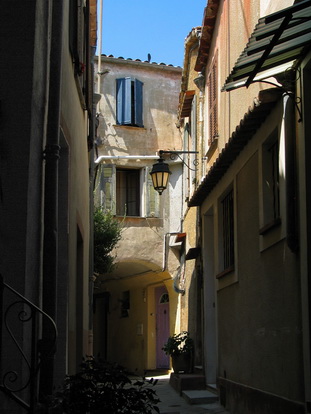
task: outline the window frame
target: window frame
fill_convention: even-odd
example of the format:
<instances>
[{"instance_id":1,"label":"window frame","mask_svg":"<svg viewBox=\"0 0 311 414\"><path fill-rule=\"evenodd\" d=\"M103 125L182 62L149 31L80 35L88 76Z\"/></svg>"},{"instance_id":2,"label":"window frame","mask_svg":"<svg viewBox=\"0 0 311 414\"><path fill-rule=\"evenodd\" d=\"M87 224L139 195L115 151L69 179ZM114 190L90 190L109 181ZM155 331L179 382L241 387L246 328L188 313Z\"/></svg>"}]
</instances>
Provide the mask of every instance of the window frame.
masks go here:
<instances>
[{"instance_id":1,"label":"window frame","mask_svg":"<svg viewBox=\"0 0 311 414\"><path fill-rule=\"evenodd\" d=\"M218 239L217 246L218 244L218 273L216 274L216 278L220 282L225 276L230 275L234 275L236 270L237 248L237 243L236 239L237 235L236 222L236 198L235 187L234 183L231 183L218 199L217 207ZM225 218L224 213L224 207L223 202L231 195L231 203L229 212L231 219L229 217L229 224L230 228L229 233L225 233L224 222ZM231 244L230 259L228 262L225 258L226 248L226 244L225 246L227 236L230 237ZM236 277L234 277L235 282Z\"/></svg>"},{"instance_id":2,"label":"window frame","mask_svg":"<svg viewBox=\"0 0 311 414\"><path fill-rule=\"evenodd\" d=\"M117 193L116 195L117 188L116 181L117 169L126 169L115 164L106 164L104 163L99 165L96 175L94 200L96 205L100 206L104 209L112 212L112 214L117 215ZM127 216L130 217L137 217L160 218L160 196L157 191L154 190L150 173L152 166L148 166L141 168L128 168L128 170L134 170L138 171L139 177L139 216Z\"/></svg>"},{"instance_id":3,"label":"window frame","mask_svg":"<svg viewBox=\"0 0 311 414\"><path fill-rule=\"evenodd\" d=\"M130 315L130 307L131 299L130 290L127 290L122 292L122 297L120 300L121 305L120 308L120 317L123 318L128 318Z\"/></svg>"},{"instance_id":4,"label":"window frame","mask_svg":"<svg viewBox=\"0 0 311 414\"><path fill-rule=\"evenodd\" d=\"M88 60L88 45L87 41L88 28L86 16L87 8L84 0L70 0L69 7L70 7L69 22L69 47L71 54L74 67L75 80L78 87L79 96L89 100L86 95L88 90L87 85ZM89 102L87 102L88 106Z\"/></svg>"},{"instance_id":5,"label":"window frame","mask_svg":"<svg viewBox=\"0 0 311 414\"><path fill-rule=\"evenodd\" d=\"M116 167L116 215L119 216L139 217L141 208L141 197L140 190L141 174L139 169ZM136 204L134 206L130 205L134 203Z\"/></svg>"},{"instance_id":6,"label":"window frame","mask_svg":"<svg viewBox=\"0 0 311 414\"><path fill-rule=\"evenodd\" d=\"M285 134L286 134L284 122L283 121L279 124L275 125L262 143L259 149L259 190L260 194L259 219L259 239L260 251L263 251L286 237L286 191L285 187L286 177L285 152ZM278 158L277 162L278 168L278 195L279 199L278 204L278 214L272 217L271 212L272 208L271 203L271 195L267 194L265 187L265 182L267 179L267 162L268 158L266 150L270 148L275 140L278 144Z\"/></svg>"},{"instance_id":7,"label":"window frame","mask_svg":"<svg viewBox=\"0 0 311 414\"><path fill-rule=\"evenodd\" d=\"M261 150L262 165L261 172L262 194L262 211L261 226L259 231L260 235L263 235L271 229L281 223L280 194L280 181L279 166L280 158L279 153L280 149L280 145L278 137L278 130L276 128L263 143Z\"/></svg>"},{"instance_id":8,"label":"window frame","mask_svg":"<svg viewBox=\"0 0 311 414\"><path fill-rule=\"evenodd\" d=\"M235 260L235 234L234 201L234 195L233 186L230 187L222 196L219 200L219 236L220 234L219 243L219 267L221 271L221 275L228 273L234 270Z\"/></svg>"}]
</instances>

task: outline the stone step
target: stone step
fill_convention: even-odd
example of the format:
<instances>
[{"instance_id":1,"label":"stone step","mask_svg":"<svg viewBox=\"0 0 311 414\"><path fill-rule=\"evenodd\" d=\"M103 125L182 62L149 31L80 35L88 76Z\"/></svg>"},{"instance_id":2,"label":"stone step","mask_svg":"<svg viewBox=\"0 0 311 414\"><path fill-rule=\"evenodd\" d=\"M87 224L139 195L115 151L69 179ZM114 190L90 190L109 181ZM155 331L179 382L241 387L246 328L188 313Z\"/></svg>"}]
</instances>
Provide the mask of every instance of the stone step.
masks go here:
<instances>
[{"instance_id":1,"label":"stone step","mask_svg":"<svg viewBox=\"0 0 311 414\"><path fill-rule=\"evenodd\" d=\"M216 394L206 390L186 390L182 391L182 393L183 398L190 404L206 404L218 401L218 397Z\"/></svg>"},{"instance_id":2,"label":"stone step","mask_svg":"<svg viewBox=\"0 0 311 414\"><path fill-rule=\"evenodd\" d=\"M204 375L196 374L179 374L171 373L170 380L170 385L181 395L182 391L187 390L205 390L206 388Z\"/></svg>"}]
</instances>

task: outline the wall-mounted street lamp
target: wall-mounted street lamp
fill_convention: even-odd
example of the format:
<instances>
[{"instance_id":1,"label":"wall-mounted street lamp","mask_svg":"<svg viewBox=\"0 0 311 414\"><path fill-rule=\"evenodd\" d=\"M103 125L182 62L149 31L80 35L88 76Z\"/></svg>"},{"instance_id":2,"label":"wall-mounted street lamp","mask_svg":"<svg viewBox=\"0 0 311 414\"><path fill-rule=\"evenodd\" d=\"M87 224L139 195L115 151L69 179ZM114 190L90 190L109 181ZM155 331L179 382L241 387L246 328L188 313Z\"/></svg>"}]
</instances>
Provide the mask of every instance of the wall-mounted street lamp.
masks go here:
<instances>
[{"instance_id":1,"label":"wall-mounted street lamp","mask_svg":"<svg viewBox=\"0 0 311 414\"><path fill-rule=\"evenodd\" d=\"M162 193L167 187L169 176L171 172L169 168L169 165L164 162L163 154L169 154L172 160L177 156L181 159L182 163L190 169L191 169L184 161L180 156L180 154L192 154L199 153L196 151L181 151L159 150L159 158L157 163L153 165L152 171L150 173L153 182L153 186L156 191L161 195Z\"/></svg>"}]
</instances>

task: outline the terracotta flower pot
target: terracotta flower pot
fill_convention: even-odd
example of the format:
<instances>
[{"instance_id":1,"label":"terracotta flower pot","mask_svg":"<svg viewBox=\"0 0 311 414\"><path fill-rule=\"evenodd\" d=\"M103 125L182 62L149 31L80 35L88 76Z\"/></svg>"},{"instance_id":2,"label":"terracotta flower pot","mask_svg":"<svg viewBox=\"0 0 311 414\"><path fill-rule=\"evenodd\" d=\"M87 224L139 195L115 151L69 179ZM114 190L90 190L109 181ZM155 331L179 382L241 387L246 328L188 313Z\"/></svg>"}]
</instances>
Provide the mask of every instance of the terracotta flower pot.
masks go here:
<instances>
[{"instance_id":1,"label":"terracotta flower pot","mask_svg":"<svg viewBox=\"0 0 311 414\"><path fill-rule=\"evenodd\" d=\"M191 370L192 367L191 354L184 354L186 353L175 356L172 356L172 364L174 372L175 373L190 373L192 369Z\"/></svg>"}]
</instances>

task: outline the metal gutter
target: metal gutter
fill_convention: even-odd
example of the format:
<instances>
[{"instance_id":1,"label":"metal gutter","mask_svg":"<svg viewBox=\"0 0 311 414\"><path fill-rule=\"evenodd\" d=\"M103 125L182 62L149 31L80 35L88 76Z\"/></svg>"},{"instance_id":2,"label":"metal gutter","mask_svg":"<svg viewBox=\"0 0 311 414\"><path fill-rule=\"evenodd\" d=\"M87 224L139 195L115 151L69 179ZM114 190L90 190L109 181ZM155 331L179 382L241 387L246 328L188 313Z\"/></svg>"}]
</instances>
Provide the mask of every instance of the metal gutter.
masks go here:
<instances>
[{"instance_id":1,"label":"metal gutter","mask_svg":"<svg viewBox=\"0 0 311 414\"><path fill-rule=\"evenodd\" d=\"M104 155L100 156L95 160L95 164L98 164L105 160L124 159L146 159L155 160L160 158L159 156L155 154L156 155L121 155Z\"/></svg>"}]
</instances>

